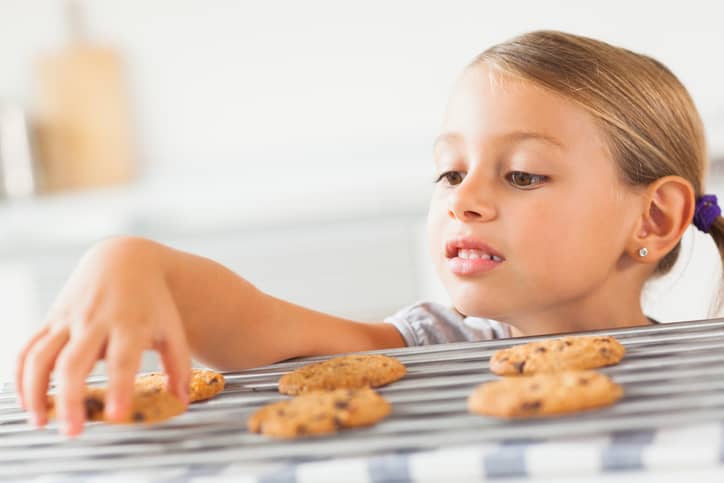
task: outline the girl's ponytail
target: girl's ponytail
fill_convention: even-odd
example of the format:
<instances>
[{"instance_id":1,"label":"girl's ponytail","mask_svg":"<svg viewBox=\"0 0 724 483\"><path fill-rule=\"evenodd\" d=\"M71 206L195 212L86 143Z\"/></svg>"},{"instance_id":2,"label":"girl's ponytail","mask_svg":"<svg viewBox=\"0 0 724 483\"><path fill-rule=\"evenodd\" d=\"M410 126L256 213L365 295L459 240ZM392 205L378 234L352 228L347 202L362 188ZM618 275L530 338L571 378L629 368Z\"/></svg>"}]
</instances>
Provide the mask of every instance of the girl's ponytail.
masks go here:
<instances>
[{"instance_id":1,"label":"girl's ponytail","mask_svg":"<svg viewBox=\"0 0 724 483\"><path fill-rule=\"evenodd\" d=\"M699 230L712 236L719 252L723 268L724 266L724 220L716 195L710 194L705 194L698 197L696 201L696 207L694 213L692 222ZM721 284L712 308L713 314L718 314L724 301L724 285Z\"/></svg>"},{"instance_id":2,"label":"girl's ponytail","mask_svg":"<svg viewBox=\"0 0 724 483\"><path fill-rule=\"evenodd\" d=\"M711 225L709 232L715 243L719 252L722 263L722 267L724 267L724 217L718 216ZM713 305L711 315L715 315L720 313L722 308L724 305L724 285L720 285L718 292Z\"/></svg>"}]
</instances>

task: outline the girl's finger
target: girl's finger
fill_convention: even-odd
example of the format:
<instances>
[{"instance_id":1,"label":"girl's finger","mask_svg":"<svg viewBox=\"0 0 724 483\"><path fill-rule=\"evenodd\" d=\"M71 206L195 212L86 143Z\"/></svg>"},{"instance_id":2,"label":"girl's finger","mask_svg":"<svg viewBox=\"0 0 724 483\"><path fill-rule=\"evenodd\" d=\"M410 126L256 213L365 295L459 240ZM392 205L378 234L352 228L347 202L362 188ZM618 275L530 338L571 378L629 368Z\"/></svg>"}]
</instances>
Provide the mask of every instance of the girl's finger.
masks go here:
<instances>
[{"instance_id":1,"label":"girl's finger","mask_svg":"<svg viewBox=\"0 0 724 483\"><path fill-rule=\"evenodd\" d=\"M155 344L155 347L159 352L165 372L168 374L168 384L169 390L179 398L184 404L188 404L189 401L191 365L191 358L189 349L183 328L179 325L175 326L177 330L168 330L163 341Z\"/></svg>"},{"instance_id":2,"label":"girl's finger","mask_svg":"<svg viewBox=\"0 0 724 483\"><path fill-rule=\"evenodd\" d=\"M70 341L61 352L57 364L57 388L56 405L58 418L63 424L64 433L68 436L73 436L80 433L85 419L84 405L85 393L85 380L97 361L107 337L107 329L100 324L91 324L86 326L84 333L72 336Z\"/></svg>"},{"instance_id":3,"label":"girl's finger","mask_svg":"<svg viewBox=\"0 0 724 483\"><path fill-rule=\"evenodd\" d=\"M119 421L125 418L130 411L136 373L139 367L142 354L145 345L137 332L122 327L112 331L106 350L106 369L108 377L108 391L106 395L106 402L105 415L112 420Z\"/></svg>"},{"instance_id":4,"label":"girl's finger","mask_svg":"<svg viewBox=\"0 0 724 483\"><path fill-rule=\"evenodd\" d=\"M22 347L16 357L15 376L16 393L21 407L25 410L26 409L25 402L23 395L23 376L26 359L33 345L49 332L49 325L46 325L39 329Z\"/></svg>"},{"instance_id":5,"label":"girl's finger","mask_svg":"<svg viewBox=\"0 0 724 483\"><path fill-rule=\"evenodd\" d=\"M25 361L22 378L23 382L24 399L33 424L39 427L45 425L47 418L47 395L49 379L59 353L67 343L69 337L67 329L56 332L50 332L33 344L29 351Z\"/></svg>"}]
</instances>

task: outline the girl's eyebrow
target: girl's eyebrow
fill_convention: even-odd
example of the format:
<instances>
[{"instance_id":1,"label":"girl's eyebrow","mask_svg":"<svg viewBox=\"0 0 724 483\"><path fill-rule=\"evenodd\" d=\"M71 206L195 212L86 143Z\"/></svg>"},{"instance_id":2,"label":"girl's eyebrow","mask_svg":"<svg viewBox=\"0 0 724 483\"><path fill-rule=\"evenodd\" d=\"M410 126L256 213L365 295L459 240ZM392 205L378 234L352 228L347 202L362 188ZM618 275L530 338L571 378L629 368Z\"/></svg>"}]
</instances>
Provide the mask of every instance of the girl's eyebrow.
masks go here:
<instances>
[{"instance_id":1,"label":"girl's eyebrow","mask_svg":"<svg viewBox=\"0 0 724 483\"><path fill-rule=\"evenodd\" d=\"M436 137L433 143L432 148L433 154L436 150L438 145L442 143L451 143L453 144L459 142L462 138L462 136L456 133L452 132L446 132L448 133L443 133Z\"/></svg>"},{"instance_id":2,"label":"girl's eyebrow","mask_svg":"<svg viewBox=\"0 0 724 483\"><path fill-rule=\"evenodd\" d=\"M496 137L496 141L508 144L517 143L528 140L538 140L554 146L560 149L565 149L565 145L555 137L545 133L532 131L513 131ZM445 142L454 144L460 142L463 138L460 134L453 132L448 132L440 135L436 138L433 144L433 153L439 144Z\"/></svg>"},{"instance_id":3,"label":"girl's eyebrow","mask_svg":"<svg viewBox=\"0 0 724 483\"><path fill-rule=\"evenodd\" d=\"M500 137L501 140L509 143L521 142L527 140L538 140L546 143L551 144L560 149L564 149L565 145L555 137L545 133L530 131L514 131L501 136Z\"/></svg>"}]
</instances>

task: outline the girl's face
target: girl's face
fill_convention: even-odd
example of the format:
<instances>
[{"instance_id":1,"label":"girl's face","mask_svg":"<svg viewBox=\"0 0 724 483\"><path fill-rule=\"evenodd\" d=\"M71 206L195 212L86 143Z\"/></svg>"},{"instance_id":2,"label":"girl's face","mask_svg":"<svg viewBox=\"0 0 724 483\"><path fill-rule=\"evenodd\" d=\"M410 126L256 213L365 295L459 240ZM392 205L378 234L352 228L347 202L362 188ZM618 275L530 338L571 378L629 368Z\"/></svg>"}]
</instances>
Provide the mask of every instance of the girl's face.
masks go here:
<instances>
[{"instance_id":1,"label":"girl's face","mask_svg":"<svg viewBox=\"0 0 724 483\"><path fill-rule=\"evenodd\" d=\"M433 147L437 182L431 203L428 220L429 247L437 270L456 308L464 314L509 322L539 314L557 315L583 313L579 310L602 304L616 304L617 300L607 300L616 290L612 285L627 262L623 247L634 229L642 203L635 191L624 186L618 177L615 164L592 116L569 100L529 83L491 72L485 65L466 69L451 96L441 134Z\"/></svg>"}]
</instances>

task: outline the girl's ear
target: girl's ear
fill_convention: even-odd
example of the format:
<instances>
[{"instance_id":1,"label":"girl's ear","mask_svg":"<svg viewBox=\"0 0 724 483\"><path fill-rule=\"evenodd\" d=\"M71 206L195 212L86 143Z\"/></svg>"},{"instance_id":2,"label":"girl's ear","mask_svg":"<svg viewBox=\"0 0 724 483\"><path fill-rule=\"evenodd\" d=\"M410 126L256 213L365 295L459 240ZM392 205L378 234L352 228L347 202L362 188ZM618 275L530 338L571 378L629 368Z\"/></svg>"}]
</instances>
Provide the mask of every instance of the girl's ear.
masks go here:
<instances>
[{"instance_id":1,"label":"girl's ear","mask_svg":"<svg viewBox=\"0 0 724 483\"><path fill-rule=\"evenodd\" d=\"M645 191L643 209L636 229L626 250L632 258L642 263L656 263L673 249L679 241L690 224L693 217L695 205L695 196L694 191L690 183L680 176L666 176L651 183Z\"/></svg>"}]
</instances>

